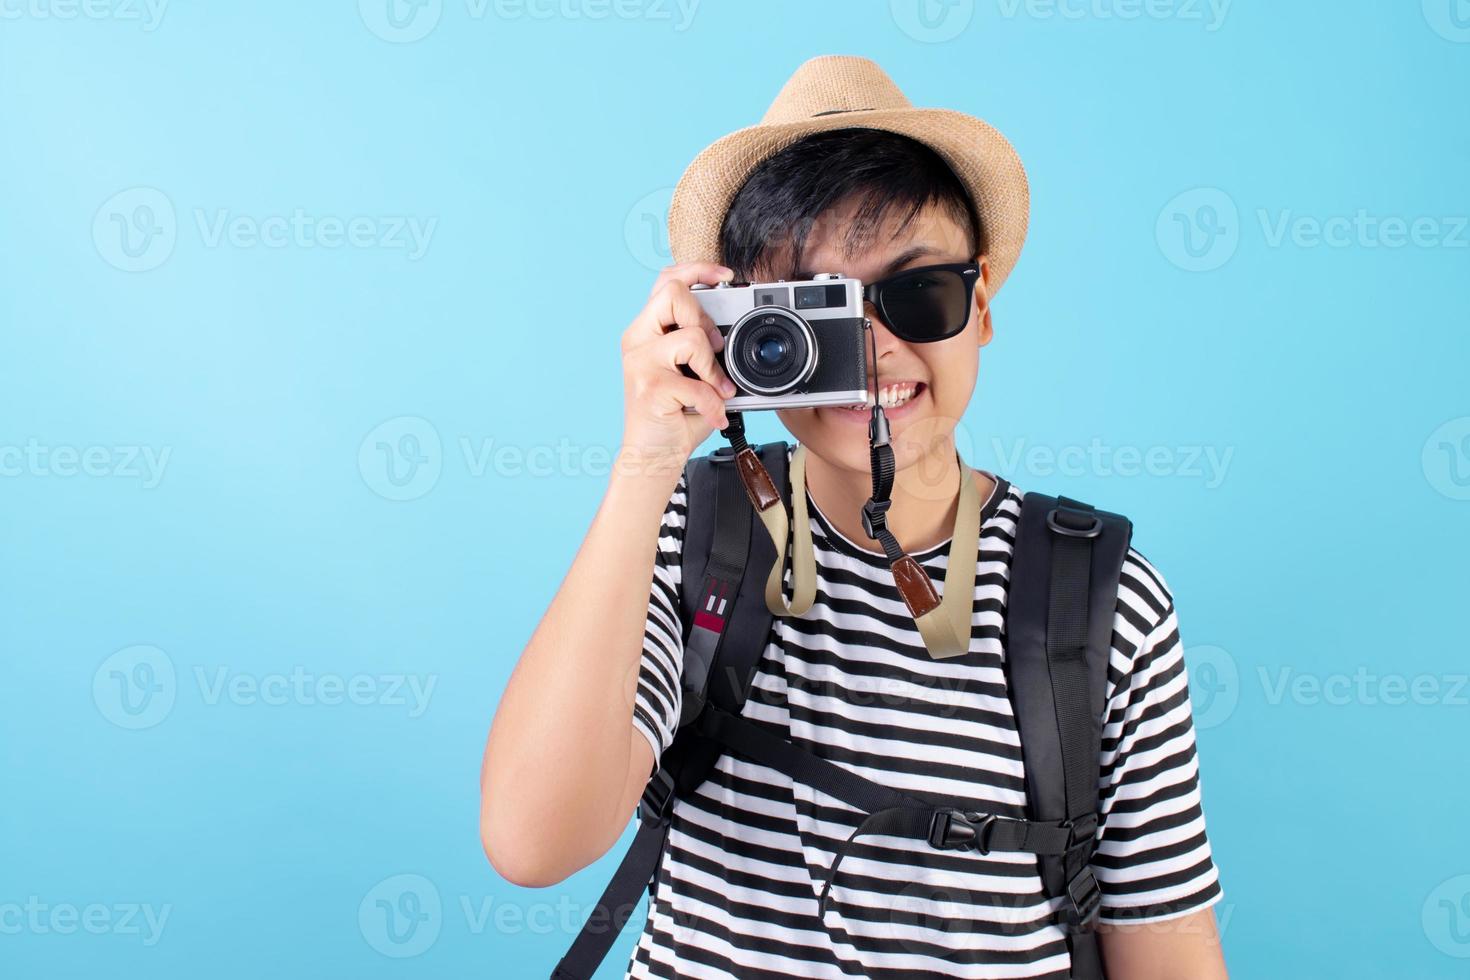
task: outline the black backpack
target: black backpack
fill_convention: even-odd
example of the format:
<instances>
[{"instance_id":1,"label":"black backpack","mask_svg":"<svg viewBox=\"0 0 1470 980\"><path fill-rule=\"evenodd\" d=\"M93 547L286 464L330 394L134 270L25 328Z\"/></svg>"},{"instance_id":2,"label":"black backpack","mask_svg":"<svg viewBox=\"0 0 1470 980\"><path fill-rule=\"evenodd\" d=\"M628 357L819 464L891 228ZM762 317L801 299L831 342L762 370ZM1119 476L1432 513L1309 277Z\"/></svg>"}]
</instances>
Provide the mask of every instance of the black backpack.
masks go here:
<instances>
[{"instance_id":1,"label":"black backpack","mask_svg":"<svg viewBox=\"0 0 1470 980\"><path fill-rule=\"evenodd\" d=\"M553 980L590 980L647 888L652 892L675 797L692 795L725 751L742 755L854 805L868 814L852 838L868 833L912 837L937 848L1036 853L1044 891L1058 899L1076 980L1100 980L1105 976L1094 928L1101 895L1090 866L1098 823L1099 756L1109 654L1120 574L1132 534L1129 520L1068 498L1025 494L1012 559L1006 617L1006 675L1026 768L1029 819L1018 820L972 810L973 801L898 793L800 748L740 715L767 642L773 618L764 601L764 580L776 557L773 544L755 517L727 446L689 461L685 471L688 504L682 558L682 619L685 632L681 723L638 807L639 831L592 914L552 975ZM756 450L788 506L787 445L776 441ZM822 906L845 851L839 849L822 895Z\"/></svg>"}]
</instances>

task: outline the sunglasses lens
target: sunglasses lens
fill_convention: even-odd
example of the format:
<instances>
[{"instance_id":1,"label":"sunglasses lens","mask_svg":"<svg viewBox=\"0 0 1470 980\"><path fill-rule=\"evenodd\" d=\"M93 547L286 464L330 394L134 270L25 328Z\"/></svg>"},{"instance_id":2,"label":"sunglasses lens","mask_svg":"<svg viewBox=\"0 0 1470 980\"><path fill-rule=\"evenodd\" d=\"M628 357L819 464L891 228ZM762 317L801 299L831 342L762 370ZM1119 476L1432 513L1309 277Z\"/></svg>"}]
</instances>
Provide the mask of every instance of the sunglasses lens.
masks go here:
<instances>
[{"instance_id":1,"label":"sunglasses lens","mask_svg":"<svg viewBox=\"0 0 1470 980\"><path fill-rule=\"evenodd\" d=\"M963 327L968 313L968 288L961 273L947 270L916 270L913 274L898 276L882 287L881 310L890 328L900 337L916 343L943 339L956 333Z\"/></svg>"}]
</instances>

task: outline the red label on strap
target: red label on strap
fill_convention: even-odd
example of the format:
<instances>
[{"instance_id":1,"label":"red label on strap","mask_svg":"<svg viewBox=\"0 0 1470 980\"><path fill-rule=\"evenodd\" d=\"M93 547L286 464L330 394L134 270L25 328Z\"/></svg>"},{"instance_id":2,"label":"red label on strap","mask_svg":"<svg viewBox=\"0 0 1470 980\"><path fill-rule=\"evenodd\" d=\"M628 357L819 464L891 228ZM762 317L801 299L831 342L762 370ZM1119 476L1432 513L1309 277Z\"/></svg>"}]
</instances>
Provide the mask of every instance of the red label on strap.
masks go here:
<instances>
[{"instance_id":1,"label":"red label on strap","mask_svg":"<svg viewBox=\"0 0 1470 980\"><path fill-rule=\"evenodd\" d=\"M694 625L720 634L726 626L728 612L727 599L732 590L729 584L716 579L710 578L699 608L695 610Z\"/></svg>"}]
</instances>

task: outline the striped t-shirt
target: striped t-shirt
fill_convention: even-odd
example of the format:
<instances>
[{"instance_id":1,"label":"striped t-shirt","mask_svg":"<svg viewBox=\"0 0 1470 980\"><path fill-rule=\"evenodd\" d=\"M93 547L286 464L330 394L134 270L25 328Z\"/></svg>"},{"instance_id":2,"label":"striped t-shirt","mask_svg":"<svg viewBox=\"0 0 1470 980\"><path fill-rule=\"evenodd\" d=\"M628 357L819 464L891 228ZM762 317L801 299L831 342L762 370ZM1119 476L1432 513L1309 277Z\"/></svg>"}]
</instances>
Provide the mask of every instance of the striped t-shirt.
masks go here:
<instances>
[{"instance_id":1,"label":"striped t-shirt","mask_svg":"<svg viewBox=\"0 0 1470 980\"><path fill-rule=\"evenodd\" d=\"M648 915L627 975L635 978L1067 977L1070 957L1055 915L1061 901L1045 898L1033 854L937 850L918 840L865 834L849 845L822 916L817 903L833 858L864 814L766 767L726 753L692 798L677 800ZM1023 759L1003 668L1006 586L1022 493L1000 478L983 506L970 653L949 660L931 660L903 604L884 555L843 537L808 498L817 577L815 602L803 617L776 617L743 716L842 766L899 791L974 799L977 810L1023 819L1026 799ZM1221 894L1205 831L1185 668L1172 598L1160 574L1132 549L1125 560L1114 624L1101 755L1100 824L1093 868L1102 892L1102 922L1170 919L1212 905ZM681 703L680 557L687 502L682 479L665 510L657 550L633 722L660 754L671 742ZM942 594L947 542L915 555Z\"/></svg>"}]
</instances>

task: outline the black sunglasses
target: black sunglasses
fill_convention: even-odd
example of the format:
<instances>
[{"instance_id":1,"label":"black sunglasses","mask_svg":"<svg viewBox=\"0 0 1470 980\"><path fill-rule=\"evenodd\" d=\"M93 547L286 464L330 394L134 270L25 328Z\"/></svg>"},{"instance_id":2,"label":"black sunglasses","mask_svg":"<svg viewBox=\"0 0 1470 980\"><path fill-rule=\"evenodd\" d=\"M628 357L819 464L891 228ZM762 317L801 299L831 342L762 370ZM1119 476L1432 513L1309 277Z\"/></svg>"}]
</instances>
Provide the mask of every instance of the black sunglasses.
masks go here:
<instances>
[{"instance_id":1,"label":"black sunglasses","mask_svg":"<svg viewBox=\"0 0 1470 980\"><path fill-rule=\"evenodd\" d=\"M884 323L893 334L906 342L925 343L947 339L960 333L968 323L974 284L981 271L978 262L933 265L905 270L889 277L866 284L863 299L874 304Z\"/></svg>"}]
</instances>

